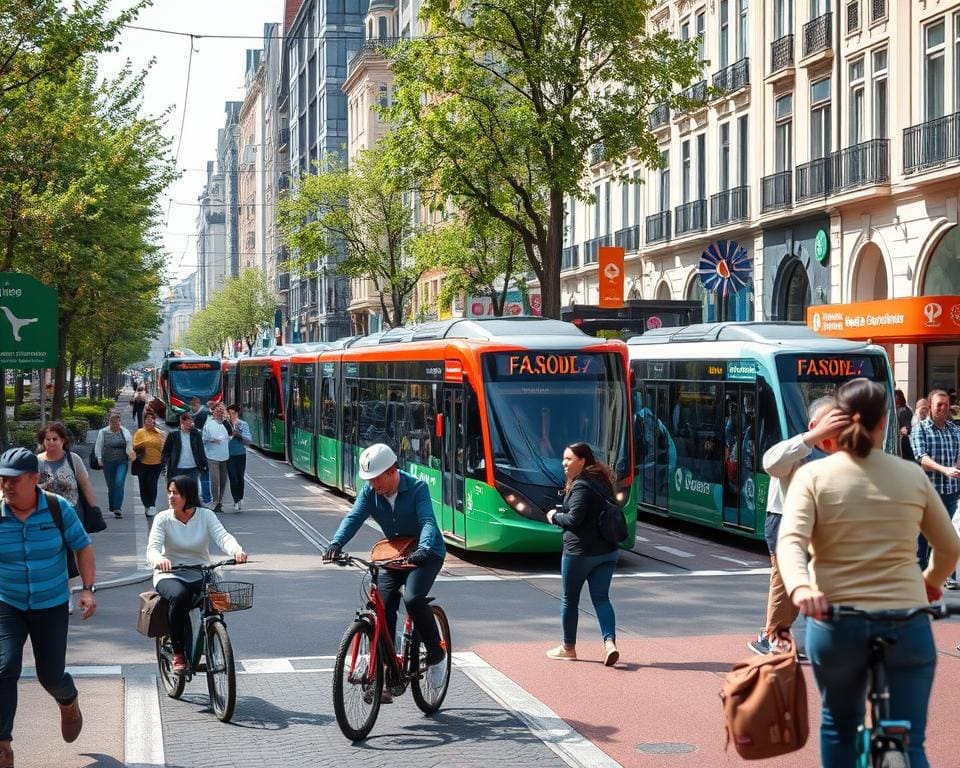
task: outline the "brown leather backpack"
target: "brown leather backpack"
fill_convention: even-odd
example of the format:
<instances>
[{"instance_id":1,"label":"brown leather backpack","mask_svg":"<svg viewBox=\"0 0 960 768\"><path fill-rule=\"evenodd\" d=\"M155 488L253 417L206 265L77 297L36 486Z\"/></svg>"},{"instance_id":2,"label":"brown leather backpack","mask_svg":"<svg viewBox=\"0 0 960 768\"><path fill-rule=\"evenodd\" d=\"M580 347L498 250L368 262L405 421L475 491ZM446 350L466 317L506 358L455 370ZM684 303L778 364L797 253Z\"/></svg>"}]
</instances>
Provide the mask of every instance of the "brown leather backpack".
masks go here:
<instances>
[{"instance_id":1,"label":"brown leather backpack","mask_svg":"<svg viewBox=\"0 0 960 768\"><path fill-rule=\"evenodd\" d=\"M170 631L168 617L169 603L155 591L148 591L139 594L139 607L137 625L138 632L147 637L153 638L168 635Z\"/></svg>"},{"instance_id":2,"label":"brown leather backpack","mask_svg":"<svg viewBox=\"0 0 960 768\"><path fill-rule=\"evenodd\" d=\"M805 680L794 644L789 652L754 657L737 663L726 676L720 695L723 705L728 747L731 740L738 754L745 759L760 759L778 756L803 748L809 734L808 711Z\"/></svg>"}]
</instances>

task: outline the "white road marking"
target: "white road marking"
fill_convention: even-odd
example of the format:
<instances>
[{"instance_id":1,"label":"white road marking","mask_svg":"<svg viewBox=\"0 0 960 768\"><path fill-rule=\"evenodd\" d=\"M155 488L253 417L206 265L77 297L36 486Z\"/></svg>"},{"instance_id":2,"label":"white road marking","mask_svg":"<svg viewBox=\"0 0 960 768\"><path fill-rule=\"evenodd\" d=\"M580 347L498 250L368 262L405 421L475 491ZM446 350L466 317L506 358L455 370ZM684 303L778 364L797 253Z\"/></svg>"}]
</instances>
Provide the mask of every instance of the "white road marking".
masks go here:
<instances>
[{"instance_id":1,"label":"white road marking","mask_svg":"<svg viewBox=\"0 0 960 768\"><path fill-rule=\"evenodd\" d=\"M118 665L85 665L83 666L67 666L65 671L75 677L103 677L120 676L122 672L122 667ZM32 667L28 667L23 669L21 677L32 679L36 678L36 669Z\"/></svg>"},{"instance_id":2,"label":"white road marking","mask_svg":"<svg viewBox=\"0 0 960 768\"><path fill-rule=\"evenodd\" d=\"M747 567L749 567L753 564L749 561L746 561L722 555L713 554L712 557Z\"/></svg>"},{"instance_id":3,"label":"white road marking","mask_svg":"<svg viewBox=\"0 0 960 768\"><path fill-rule=\"evenodd\" d=\"M650 541L649 539L642 536L636 535L635 537L635 541L640 542L646 543Z\"/></svg>"},{"instance_id":4,"label":"white road marking","mask_svg":"<svg viewBox=\"0 0 960 768\"><path fill-rule=\"evenodd\" d=\"M671 547L663 545L659 545L655 547L658 550L680 557L695 557L695 555L691 553Z\"/></svg>"},{"instance_id":5,"label":"white road marking","mask_svg":"<svg viewBox=\"0 0 960 768\"><path fill-rule=\"evenodd\" d=\"M267 659L245 659L241 662L244 672L253 674L256 673L285 673L297 671L291 663L289 659L283 658L269 658Z\"/></svg>"},{"instance_id":6,"label":"white road marking","mask_svg":"<svg viewBox=\"0 0 960 768\"><path fill-rule=\"evenodd\" d=\"M125 678L125 690L124 713L124 755L126 768L163 768L166 764L165 759L161 716L158 690L155 676Z\"/></svg>"},{"instance_id":7,"label":"white road marking","mask_svg":"<svg viewBox=\"0 0 960 768\"><path fill-rule=\"evenodd\" d=\"M689 577L723 577L765 575L769 575L770 571L769 567L741 570L707 570L676 572L633 572L615 573L613 579L645 579ZM478 582L493 581L557 580L561 578L560 573L536 573L528 574L518 573L516 574L477 574L460 576L451 574L438 576L437 581L453 582L462 581Z\"/></svg>"}]
</instances>

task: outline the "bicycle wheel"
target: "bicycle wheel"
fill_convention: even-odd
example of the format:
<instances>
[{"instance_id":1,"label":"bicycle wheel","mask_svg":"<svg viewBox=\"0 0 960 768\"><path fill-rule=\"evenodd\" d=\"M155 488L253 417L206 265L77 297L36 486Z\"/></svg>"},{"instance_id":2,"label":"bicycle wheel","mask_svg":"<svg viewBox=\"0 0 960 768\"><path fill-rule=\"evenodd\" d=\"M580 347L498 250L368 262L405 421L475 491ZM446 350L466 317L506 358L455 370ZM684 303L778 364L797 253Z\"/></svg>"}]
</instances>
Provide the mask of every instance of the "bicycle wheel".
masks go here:
<instances>
[{"instance_id":1,"label":"bicycle wheel","mask_svg":"<svg viewBox=\"0 0 960 768\"><path fill-rule=\"evenodd\" d=\"M442 682L432 686L428 680L426 674L412 681L412 695L417 706L426 714L432 714L439 709L446 695L448 689L452 664L452 647L449 623L446 614L440 606L433 604L432 609L440 633L441 643L446 653L445 659L442 663L444 670ZM420 642L417 648L417 664L426 657L426 647Z\"/></svg>"},{"instance_id":2,"label":"bicycle wheel","mask_svg":"<svg viewBox=\"0 0 960 768\"><path fill-rule=\"evenodd\" d=\"M214 621L208 627L206 643L206 671L208 688L212 709L220 721L229 722L234 712L236 701L236 674L232 647L226 627L221 621Z\"/></svg>"},{"instance_id":3,"label":"bicycle wheel","mask_svg":"<svg viewBox=\"0 0 960 768\"><path fill-rule=\"evenodd\" d=\"M352 741L364 740L371 731L379 712L383 686L383 666L377 662L371 670L372 655L374 648L374 629L369 621L357 620L350 625L342 638L337 654L334 670L333 689L333 704L337 722L343 734Z\"/></svg>"},{"instance_id":4,"label":"bicycle wheel","mask_svg":"<svg viewBox=\"0 0 960 768\"><path fill-rule=\"evenodd\" d=\"M169 636L156 637L156 654L159 676L164 689L168 696L175 699L180 697L184 690L186 682L186 676L181 674L175 674L172 669L172 657L173 653L171 641Z\"/></svg>"},{"instance_id":5,"label":"bicycle wheel","mask_svg":"<svg viewBox=\"0 0 960 768\"><path fill-rule=\"evenodd\" d=\"M909 763L905 753L898 751L888 751L879 755L879 760L877 763L878 768L909 768Z\"/></svg>"}]
</instances>

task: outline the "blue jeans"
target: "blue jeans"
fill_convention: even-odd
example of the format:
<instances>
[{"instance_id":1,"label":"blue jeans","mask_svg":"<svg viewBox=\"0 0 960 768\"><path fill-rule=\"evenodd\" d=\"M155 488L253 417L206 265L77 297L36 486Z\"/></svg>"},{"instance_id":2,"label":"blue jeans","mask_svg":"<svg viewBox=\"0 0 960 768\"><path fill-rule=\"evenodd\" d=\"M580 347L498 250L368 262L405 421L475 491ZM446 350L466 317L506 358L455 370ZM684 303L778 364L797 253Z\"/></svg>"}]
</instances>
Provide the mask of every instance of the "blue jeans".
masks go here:
<instances>
[{"instance_id":1,"label":"blue jeans","mask_svg":"<svg viewBox=\"0 0 960 768\"><path fill-rule=\"evenodd\" d=\"M129 465L129 461L125 460L119 463L107 461L103 461L103 468L105 480L107 485L109 510L122 510L124 495L124 488Z\"/></svg>"},{"instance_id":2,"label":"blue jeans","mask_svg":"<svg viewBox=\"0 0 960 768\"><path fill-rule=\"evenodd\" d=\"M202 503L206 505L210 504L212 500L211 491L210 478L209 471L205 471L199 474L201 498Z\"/></svg>"},{"instance_id":3,"label":"blue jeans","mask_svg":"<svg viewBox=\"0 0 960 768\"><path fill-rule=\"evenodd\" d=\"M822 699L822 718L820 734L821 765L825 768L849 768L856 765L858 727L863 723L868 680L869 639L878 635L893 637L897 642L886 649L885 656L891 718L910 721L909 754L912 768L929 768L924 746L928 707L936 663L936 654L929 617L919 616L906 623L872 622L860 617L851 617L829 622L807 620L806 649Z\"/></svg>"},{"instance_id":4,"label":"blue jeans","mask_svg":"<svg viewBox=\"0 0 960 768\"><path fill-rule=\"evenodd\" d=\"M46 691L60 703L69 703L77 696L77 690L70 675L65 672L65 658L69 620L67 602L49 609L23 611L0 601L0 741L11 741L17 705L17 685L21 674L23 650L28 634L31 640L38 679Z\"/></svg>"},{"instance_id":5,"label":"blue jeans","mask_svg":"<svg viewBox=\"0 0 960 768\"><path fill-rule=\"evenodd\" d=\"M563 643L569 646L576 645L580 596L584 582L588 583L590 596L596 613L603 639L616 640L615 613L609 598L609 589L619 556L619 548L611 552L599 555L587 555L563 554L561 564L561 575L563 591L561 601L561 618L563 633Z\"/></svg>"}]
</instances>

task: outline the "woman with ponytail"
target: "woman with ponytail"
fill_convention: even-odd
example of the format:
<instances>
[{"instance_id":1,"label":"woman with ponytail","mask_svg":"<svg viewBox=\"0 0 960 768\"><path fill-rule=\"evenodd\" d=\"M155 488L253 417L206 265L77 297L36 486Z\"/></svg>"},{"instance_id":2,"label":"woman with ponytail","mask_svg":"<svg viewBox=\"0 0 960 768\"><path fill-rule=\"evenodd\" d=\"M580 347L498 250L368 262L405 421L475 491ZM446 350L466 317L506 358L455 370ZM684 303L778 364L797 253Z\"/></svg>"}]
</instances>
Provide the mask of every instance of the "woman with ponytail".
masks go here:
<instances>
[{"instance_id":1,"label":"woman with ponytail","mask_svg":"<svg viewBox=\"0 0 960 768\"><path fill-rule=\"evenodd\" d=\"M941 501L921 468L881 451L888 418L888 400L884 386L861 378L844 383L837 392L837 405L851 420L837 438L838 452L798 469L786 497L777 550L782 579L793 603L812 619L807 626L806 649L822 699L820 742L821 761L824 768L847 768L857 762L857 728L864 720L869 639L879 633L896 637L896 643L887 649L886 663L893 719L911 721L909 753L913 768L928 768L924 747L928 703L937 658L929 618L923 614L906 623L875 624L860 616L826 621L829 604L850 605L864 610L909 609L940 598L942 581L952 572L960 555L960 538L953 529ZM921 573L916 562L916 536L920 530L933 548L928 567Z\"/></svg>"}]
</instances>

